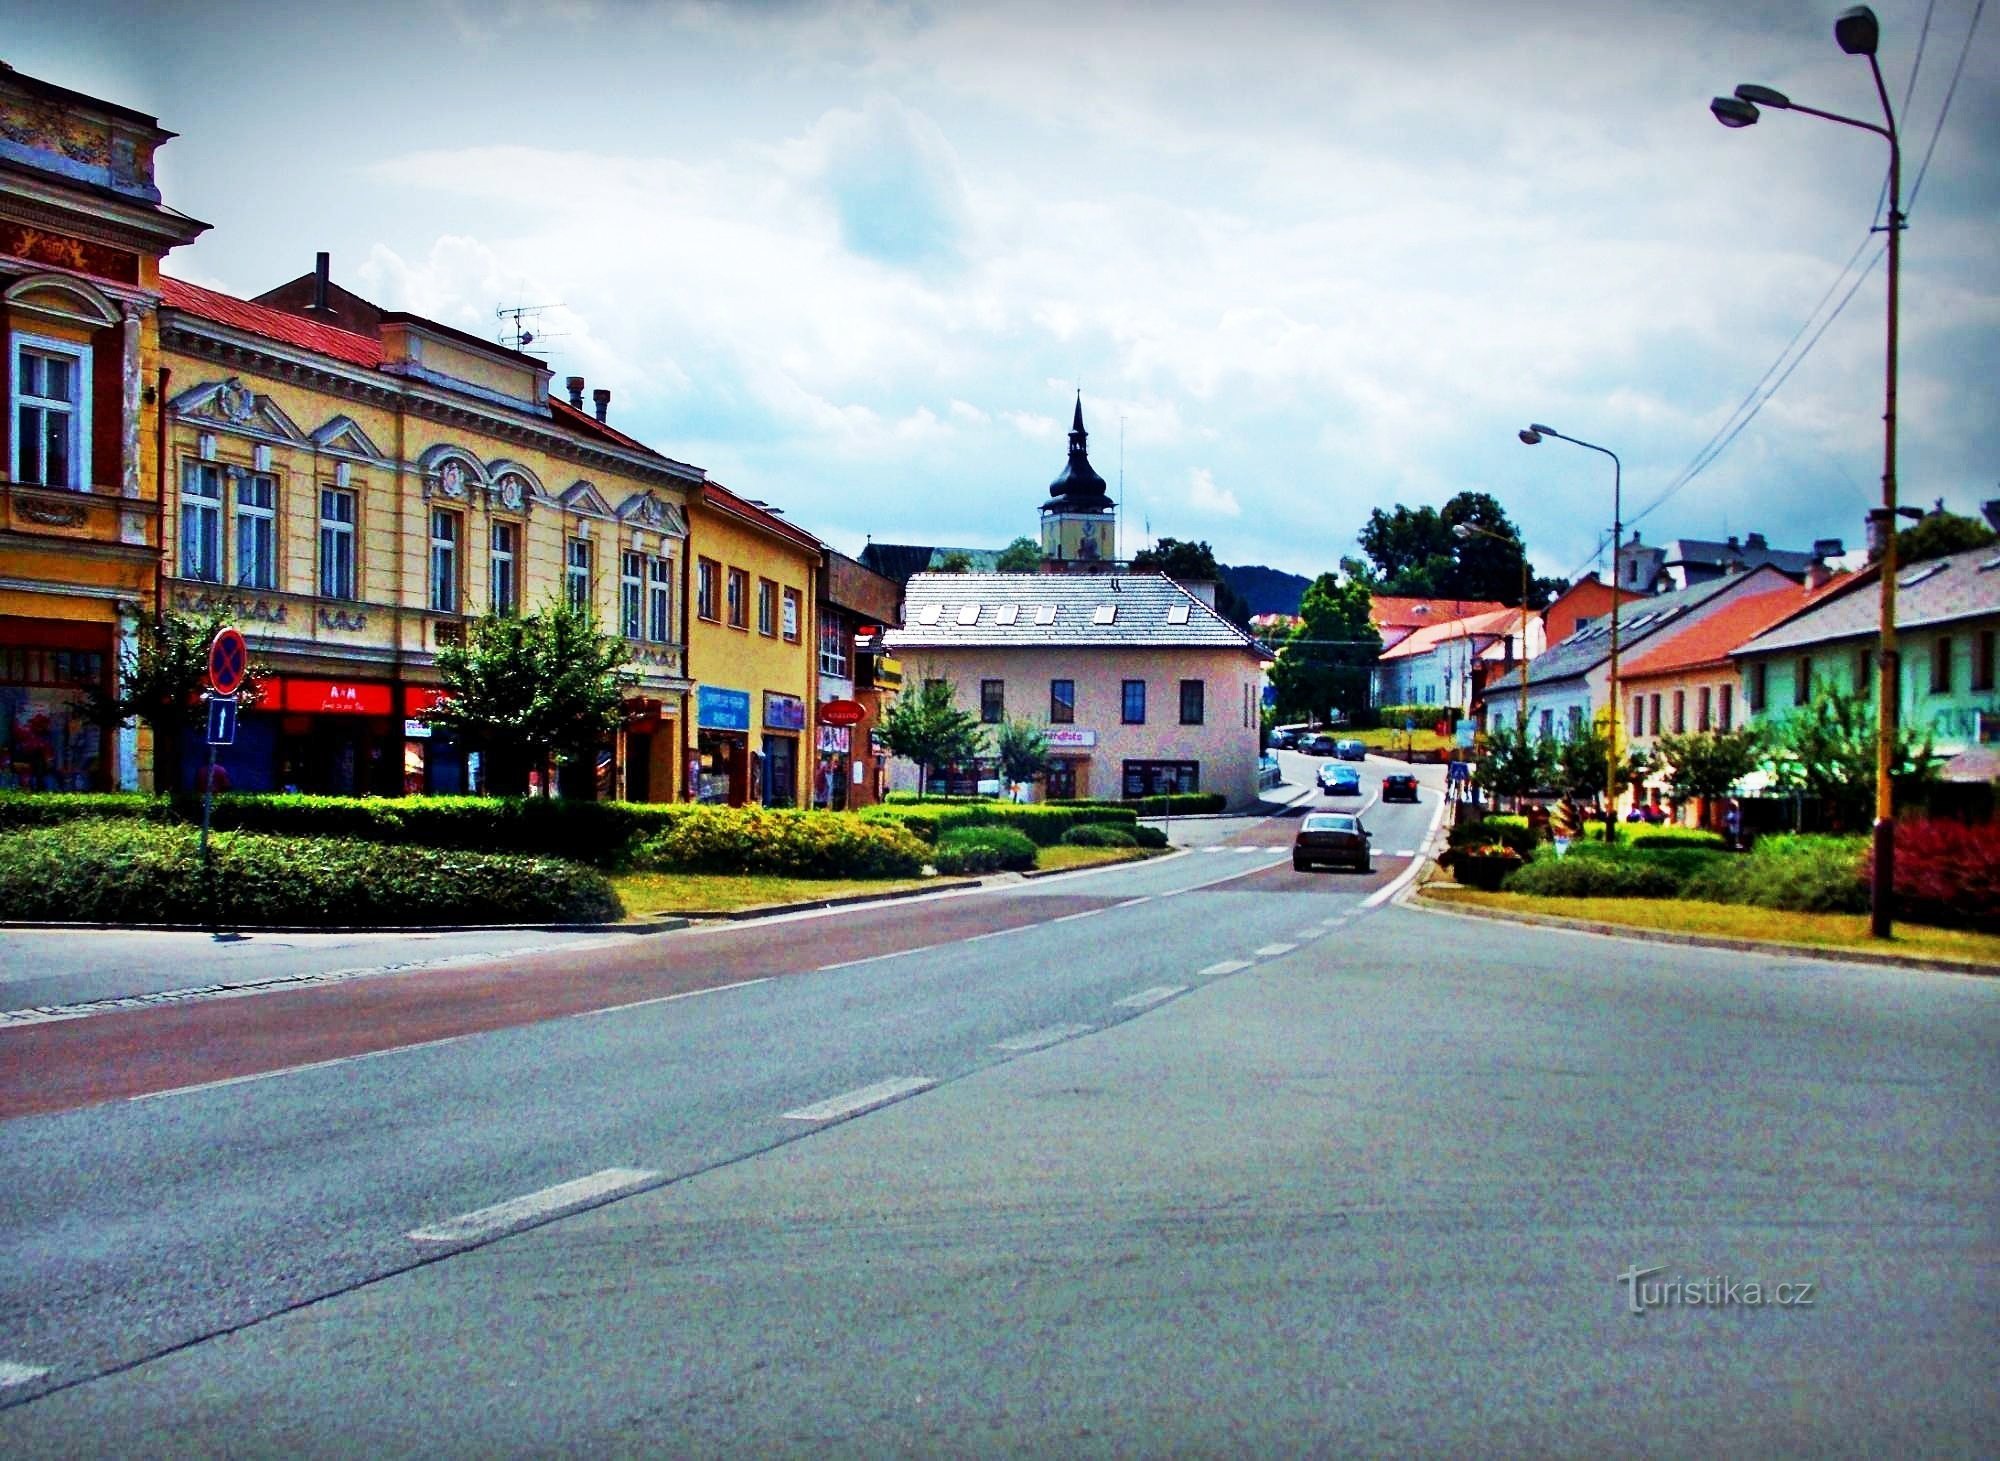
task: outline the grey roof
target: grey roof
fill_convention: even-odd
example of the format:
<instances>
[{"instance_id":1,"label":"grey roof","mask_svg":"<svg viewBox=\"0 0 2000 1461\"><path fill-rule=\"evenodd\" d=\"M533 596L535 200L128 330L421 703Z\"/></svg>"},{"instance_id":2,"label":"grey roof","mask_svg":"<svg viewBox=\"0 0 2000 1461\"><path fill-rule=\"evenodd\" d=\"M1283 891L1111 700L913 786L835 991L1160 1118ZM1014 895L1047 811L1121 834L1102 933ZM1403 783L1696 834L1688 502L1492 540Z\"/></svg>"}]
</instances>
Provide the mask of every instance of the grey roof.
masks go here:
<instances>
[{"instance_id":1,"label":"grey roof","mask_svg":"<svg viewBox=\"0 0 2000 1461\"><path fill-rule=\"evenodd\" d=\"M1771 548L1767 545L1757 545L1677 537L1665 546L1663 566L1691 563L1714 567L1740 564L1747 568L1769 564L1795 576L1802 576L1817 560L1812 552Z\"/></svg>"},{"instance_id":2,"label":"grey roof","mask_svg":"<svg viewBox=\"0 0 2000 1461\"><path fill-rule=\"evenodd\" d=\"M918 574L910 578L905 591L903 627L885 633L885 645L898 651L919 648L1088 646L1239 648L1268 660L1274 655L1170 578L1160 574Z\"/></svg>"},{"instance_id":3,"label":"grey roof","mask_svg":"<svg viewBox=\"0 0 2000 1461\"><path fill-rule=\"evenodd\" d=\"M1989 545L1898 569L1896 624L1900 631L1986 615L2000 615L2000 545ZM1880 599L1874 570L1857 576L1855 588L1832 597L1743 645L1736 653L1746 655L1802 648L1815 644L1877 635L1880 627Z\"/></svg>"},{"instance_id":4,"label":"grey roof","mask_svg":"<svg viewBox=\"0 0 2000 1461\"><path fill-rule=\"evenodd\" d=\"M1620 648L1621 656L1705 603L1749 581L1755 574L1735 574L1673 592L1620 604ZM1554 681L1581 676L1610 658L1610 614L1593 618L1560 643L1525 663L1533 686L1542 686ZM1488 698L1504 687L1519 687L1519 666L1485 685Z\"/></svg>"}]
</instances>

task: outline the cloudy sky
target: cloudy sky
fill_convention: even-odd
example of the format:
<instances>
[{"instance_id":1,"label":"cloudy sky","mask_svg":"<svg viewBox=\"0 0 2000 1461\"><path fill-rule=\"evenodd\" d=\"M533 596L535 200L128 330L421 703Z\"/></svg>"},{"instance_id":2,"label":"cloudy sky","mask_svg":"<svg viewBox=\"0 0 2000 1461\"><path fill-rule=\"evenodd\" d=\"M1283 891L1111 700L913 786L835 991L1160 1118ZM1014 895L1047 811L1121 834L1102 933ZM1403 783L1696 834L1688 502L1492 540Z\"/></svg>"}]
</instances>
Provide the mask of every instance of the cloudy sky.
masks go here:
<instances>
[{"instance_id":1,"label":"cloudy sky","mask_svg":"<svg viewBox=\"0 0 2000 1461\"><path fill-rule=\"evenodd\" d=\"M78 1L13 14L0 53L19 70L155 113L181 136L161 153L167 201L214 225L169 271L244 295L292 278L330 249L338 281L378 301L494 336L498 306L560 304L538 320L553 367L613 389L613 422L851 551L876 540L998 546L1034 528L1043 486L1062 468L1072 391L1082 387L1095 465L1116 487L1122 465L1129 551L1151 533L1210 540L1221 559L1318 573L1349 553L1368 509L1486 489L1507 505L1544 573L1585 568L1610 519L1609 463L1561 442L1525 449L1514 432L1532 419L1621 452L1628 521L1680 484L1638 522L1646 538L1762 533L1784 547L1834 535L1855 546L1880 485L1884 278L1870 230L1887 166L1879 138L1791 113L1733 133L1708 116L1708 98L1754 80L1828 111L1880 115L1867 65L1833 43L1835 4L1809 0L1457 0L1453 3L645 4L624 0L443 0L303 6ZM1968 510L2000 493L2000 41L1979 0L1883 0L1884 70L1906 132L1905 200L1925 162L1904 246L1900 477L1904 500ZM1712 465L1687 474L1789 365L1851 288L1852 300Z\"/></svg>"}]
</instances>

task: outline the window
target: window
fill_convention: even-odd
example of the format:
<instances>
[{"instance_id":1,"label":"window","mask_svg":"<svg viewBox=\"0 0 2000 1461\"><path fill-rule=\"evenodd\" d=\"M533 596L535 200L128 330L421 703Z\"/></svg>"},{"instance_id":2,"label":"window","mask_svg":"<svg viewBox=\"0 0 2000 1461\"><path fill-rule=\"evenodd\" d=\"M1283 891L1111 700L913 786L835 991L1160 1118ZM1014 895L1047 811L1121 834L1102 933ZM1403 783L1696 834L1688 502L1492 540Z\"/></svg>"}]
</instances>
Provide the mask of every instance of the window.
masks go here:
<instances>
[{"instance_id":1,"label":"window","mask_svg":"<svg viewBox=\"0 0 2000 1461\"><path fill-rule=\"evenodd\" d=\"M1144 724L1146 719L1146 682L1142 680L1123 680L1121 694L1122 722L1126 724Z\"/></svg>"},{"instance_id":2,"label":"window","mask_svg":"<svg viewBox=\"0 0 2000 1461\"><path fill-rule=\"evenodd\" d=\"M325 597L350 600L356 597L355 551L356 493L347 490L320 489L318 593Z\"/></svg>"},{"instance_id":3,"label":"window","mask_svg":"<svg viewBox=\"0 0 2000 1461\"><path fill-rule=\"evenodd\" d=\"M1181 680L1179 685L1180 703L1180 723L1184 725L1202 725L1205 718L1205 682L1199 679Z\"/></svg>"},{"instance_id":4,"label":"window","mask_svg":"<svg viewBox=\"0 0 2000 1461\"><path fill-rule=\"evenodd\" d=\"M221 467L211 463L191 461L185 464L180 509L180 575L185 578L217 583L221 582Z\"/></svg>"},{"instance_id":5,"label":"window","mask_svg":"<svg viewBox=\"0 0 2000 1461\"><path fill-rule=\"evenodd\" d=\"M13 416L16 428L12 444L11 476L17 482L56 487L87 488L90 482L90 420L88 383L91 377L91 352L89 347L18 334L13 337L15 355L11 375Z\"/></svg>"},{"instance_id":6,"label":"window","mask_svg":"<svg viewBox=\"0 0 2000 1461\"><path fill-rule=\"evenodd\" d=\"M1753 715L1762 712L1767 706L1767 663L1759 662L1746 668L1745 681L1747 708Z\"/></svg>"},{"instance_id":7,"label":"window","mask_svg":"<svg viewBox=\"0 0 2000 1461\"><path fill-rule=\"evenodd\" d=\"M703 558L698 561L696 610L698 617L712 622L718 619L718 598L720 587L720 565L713 560Z\"/></svg>"},{"instance_id":8,"label":"window","mask_svg":"<svg viewBox=\"0 0 2000 1461\"><path fill-rule=\"evenodd\" d=\"M776 632L776 584L767 579L760 579L757 586L757 627L760 634L773 637Z\"/></svg>"},{"instance_id":9,"label":"window","mask_svg":"<svg viewBox=\"0 0 2000 1461\"><path fill-rule=\"evenodd\" d=\"M1552 737L1554 730L1553 708L1546 708L1540 711L1539 724L1539 735L1543 740Z\"/></svg>"},{"instance_id":10,"label":"window","mask_svg":"<svg viewBox=\"0 0 2000 1461\"><path fill-rule=\"evenodd\" d=\"M1573 740L1580 737L1583 726L1584 714L1583 707L1578 705L1570 705L1568 709L1568 737Z\"/></svg>"},{"instance_id":11,"label":"window","mask_svg":"<svg viewBox=\"0 0 2000 1461\"><path fill-rule=\"evenodd\" d=\"M497 521L492 524L489 550L491 611L496 614L510 614L518 609L518 586L516 563L519 535L519 525L509 522Z\"/></svg>"},{"instance_id":12,"label":"window","mask_svg":"<svg viewBox=\"0 0 2000 1461\"><path fill-rule=\"evenodd\" d=\"M846 621L838 613L825 612L818 627L819 667L822 675L846 678L851 675L851 655L852 643Z\"/></svg>"},{"instance_id":13,"label":"window","mask_svg":"<svg viewBox=\"0 0 2000 1461\"><path fill-rule=\"evenodd\" d=\"M1052 679L1050 683L1050 704L1049 719L1052 724L1073 724L1075 717L1075 682L1071 679Z\"/></svg>"},{"instance_id":14,"label":"window","mask_svg":"<svg viewBox=\"0 0 2000 1461\"><path fill-rule=\"evenodd\" d=\"M1698 690L1697 730L1705 733L1711 730L1712 695L1710 687L1703 686Z\"/></svg>"},{"instance_id":15,"label":"window","mask_svg":"<svg viewBox=\"0 0 2000 1461\"><path fill-rule=\"evenodd\" d=\"M1810 697L1813 666L1811 656L1800 656L1796 661L1794 673L1793 700L1795 705L1805 705Z\"/></svg>"},{"instance_id":16,"label":"window","mask_svg":"<svg viewBox=\"0 0 2000 1461\"><path fill-rule=\"evenodd\" d=\"M1940 633L1934 641L1933 646L1930 687L1932 693L1949 694L1952 687L1951 663L1953 643L1952 636Z\"/></svg>"},{"instance_id":17,"label":"window","mask_svg":"<svg viewBox=\"0 0 2000 1461\"><path fill-rule=\"evenodd\" d=\"M1718 729L1726 734L1733 729L1733 686L1725 684L1720 687L1718 714Z\"/></svg>"},{"instance_id":18,"label":"window","mask_svg":"<svg viewBox=\"0 0 2000 1461\"><path fill-rule=\"evenodd\" d=\"M627 639L639 639L643 632L643 579L644 555L636 551L626 550L621 553L620 592L620 633Z\"/></svg>"},{"instance_id":19,"label":"window","mask_svg":"<svg viewBox=\"0 0 2000 1461\"><path fill-rule=\"evenodd\" d=\"M1680 735L1686 732L1686 697L1684 691L1675 690L1672 697L1674 734Z\"/></svg>"},{"instance_id":20,"label":"window","mask_svg":"<svg viewBox=\"0 0 2000 1461\"><path fill-rule=\"evenodd\" d=\"M433 509L431 515L429 594L430 607L433 612L456 613L460 611L459 568L460 519L457 513L443 509Z\"/></svg>"},{"instance_id":21,"label":"window","mask_svg":"<svg viewBox=\"0 0 2000 1461\"><path fill-rule=\"evenodd\" d=\"M728 571L727 582L727 620L730 626L738 628L748 628L749 576L747 571L733 568Z\"/></svg>"},{"instance_id":22,"label":"window","mask_svg":"<svg viewBox=\"0 0 2000 1461\"><path fill-rule=\"evenodd\" d=\"M1653 733L1656 737L1663 732L1664 726L1662 711L1662 697L1658 694L1652 694L1650 700L1651 722L1653 726Z\"/></svg>"},{"instance_id":23,"label":"window","mask_svg":"<svg viewBox=\"0 0 2000 1461\"><path fill-rule=\"evenodd\" d=\"M1989 692L1995 687L1996 665L1996 630L1984 630L1978 632L1973 660L1971 689Z\"/></svg>"},{"instance_id":24,"label":"window","mask_svg":"<svg viewBox=\"0 0 2000 1461\"><path fill-rule=\"evenodd\" d=\"M1639 694L1632 695L1629 719L1629 733L1633 736L1645 735L1644 696ZM1656 726L1653 734L1659 733Z\"/></svg>"},{"instance_id":25,"label":"window","mask_svg":"<svg viewBox=\"0 0 2000 1461\"><path fill-rule=\"evenodd\" d=\"M991 724L998 724L1004 720L1004 680L994 679L981 679L981 722Z\"/></svg>"},{"instance_id":26,"label":"window","mask_svg":"<svg viewBox=\"0 0 2000 1461\"><path fill-rule=\"evenodd\" d=\"M236 477L235 528L236 538L236 583L241 586L267 589L276 587L275 558L275 513L276 483L270 476L245 473Z\"/></svg>"},{"instance_id":27,"label":"window","mask_svg":"<svg viewBox=\"0 0 2000 1461\"><path fill-rule=\"evenodd\" d=\"M1129 798L1199 791L1200 767L1199 762L1139 760L1126 760L1122 766L1122 793Z\"/></svg>"},{"instance_id":28,"label":"window","mask_svg":"<svg viewBox=\"0 0 2000 1461\"><path fill-rule=\"evenodd\" d=\"M593 608L591 546L588 540L580 538L568 538L565 549L565 591L567 602L574 612L589 614Z\"/></svg>"},{"instance_id":29,"label":"window","mask_svg":"<svg viewBox=\"0 0 2000 1461\"><path fill-rule=\"evenodd\" d=\"M801 635L802 600L798 589L787 588L782 591L781 631L784 639L791 643L799 643Z\"/></svg>"},{"instance_id":30,"label":"window","mask_svg":"<svg viewBox=\"0 0 2000 1461\"><path fill-rule=\"evenodd\" d=\"M669 643L674 639L671 606L671 561L668 557L655 555L649 560L648 567L646 638L654 642Z\"/></svg>"}]
</instances>

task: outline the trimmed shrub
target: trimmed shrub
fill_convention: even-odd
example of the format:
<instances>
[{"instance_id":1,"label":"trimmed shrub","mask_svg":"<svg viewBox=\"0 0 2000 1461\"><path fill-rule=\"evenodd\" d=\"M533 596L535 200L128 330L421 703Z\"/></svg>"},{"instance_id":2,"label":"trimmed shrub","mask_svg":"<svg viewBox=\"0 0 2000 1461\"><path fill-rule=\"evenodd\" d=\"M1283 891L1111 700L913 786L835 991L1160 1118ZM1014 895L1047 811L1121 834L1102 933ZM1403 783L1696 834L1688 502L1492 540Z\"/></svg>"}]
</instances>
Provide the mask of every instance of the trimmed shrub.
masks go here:
<instances>
[{"instance_id":1,"label":"trimmed shrub","mask_svg":"<svg viewBox=\"0 0 2000 1461\"><path fill-rule=\"evenodd\" d=\"M1682 896L1690 899L1734 903L1804 912L1863 912L1868 908L1868 891L1863 869L1868 840L1859 836L1783 835L1760 838L1746 856L1716 855L1687 882Z\"/></svg>"},{"instance_id":2,"label":"trimmed shrub","mask_svg":"<svg viewBox=\"0 0 2000 1461\"><path fill-rule=\"evenodd\" d=\"M1151 850L1165 849L1170 845L1168 835L1163 829L1144 825L1135 825L1129 832L1140 848Z\"/></svg>"},{"instance_id":3,"label":"trimmed shrub","mask_svg":"<svg viewBox=\"0 0 2000 1461\"><path fill-rule=\"evenodd\" d=\"M244 833L218 833L210 839L221 923L236 926L305 925L322 926L613 921L624 914L605 877L592 869L550 858L458 852L335 838L280 838ZM150 922L205 924L211 914L201 871L198 828L98 818L0 836L0 898L15 918L115 923Z\"/></svg>"},{"instance_id":4,"label":"trimmed shrub","mask_svg":"<svg viewBox=\"0 0 2000 1461\"><path fill-rule=\"evenodd\" d=\"M1023 871L1034 868L1037 857L1036 845L1022 833L1010 828L986 826L951 829L941 835L932 860L940 873L955 874L1002 870Z\"/></svg>"},{"instance_id":5,"label":"trimmed shrub","mask_svg":"<svg viewBox=\"0 0 2000 1461\"><path fill-rule=\"evenodd\" d=\"M1537 856L1507 877L1504 885L1507 892L1556 897L1628 897L1673 898L1679 895L1682 881L1672 870L1643 857L1579 856L1574 850L1560 859L1551 852Z\"/></svg>"},{"instance_id":6,"label":"trimmed shrub","mask_svg":"<svg viewBox=\"0 0 2000 1461\"><path fill-rule=\"evenodd\" d=\"M1478 823L1456 823L1448 832L1448 846L1454 848L1474 846L1506 846L1525 858L1533 855L1537 840L1522 819L1488 817Z\"/></svg>"},{"instance_id":7,"label":"trimmed shrub","mask_svg":"<svg viewBox=\"0 0 2000 1461\"><path fill-rule=\"evenodd\" d=\"M1170 810L1173 815L1190 815L1221 812L1227 808L1227 798L1221 794L1190 792L1117 800L1094 798L1053 799L1043 805L1062 807L1100 807L1132 809L1139 816L1150 817L1167 815Z\"/></svg>"},{"instance_id":8,"label":"trimmed shrub","mask_svg":"<svg viewBox=\"0 0 2000 1461\"><path fill-rule=\"evenodd\" d=\"M1942 819L1898 823L1895 835L1893 888L1899 915L1920 922L2000 934L2000 824L1971 825ZM1861 863L1860 874L1864 884L1872 884L1872 846Z\"/></svg>"},{"instance_id":9,"label":"trimmed shrub","mask_svg":"<svg viewBox=\"0 0 2000 1461\"><path fill-rule=\"evenodd\" d=\"M1086 825L1069 828L1060 839L1063 845L1090 847L1135 847L1139 845L1135 832L1139 830L1152 831L1165 842L1165 833L1156 829L1127 829L1102 825Z\"/></svg>"},{"instance_id":10,"label":"trimmed shrub","mask_svg":"<svg viewBox=\"0 0 2000 1461\"><path fill-rule=\"evenodd\" d=\"M1620 828L1618 840L1636 849L1694 848L1722 851L1727 845L1720 834L1708 830L1680 827L1628 824Z\"/></svg>"},{"instance_id":11,"label":"trimmed shrub","mask_svg":"<svg viewBox=\"0 0 2000 1461\"><path fill-rule=\"evenodd\" d=\"M640 869L772 874L798 877L845 878L906 877L921 873L927 849L908 829L841 813L750 807L681 807L660 832L639 846L633 864Z\"/></svg>"},{"instance_id":12,"label":"trimmed shrub","mask_svg":"<svg viewBox=\"0 0 2000 1461\"><path fill-rule=\"evenodd\" d=\"M1138 815L1129 808L1113 804L1077 806L988 802L975 805L939 805L932 803L886 805L868 808L857 814L863 822L904 827L924 842L935 845L941 834L954 828L976 826L1008 826L1019 830L1038 846L1054 845L1071 826L1106 823L1130 828Z\"/></svg>"},{"instance_id":13,"label":"trimmed shrub","mask_svg":"<svg viewBox=\"0 0 2000 1461\"><path fill-rule=\"evenodd\" d=\"M1518 850L1501 844L1471 844L1449 850L1438 860L1461 885L1492 891L1498 889L1509 876L1523 867L1526 861Z\"/></svg>"}]
</instances>

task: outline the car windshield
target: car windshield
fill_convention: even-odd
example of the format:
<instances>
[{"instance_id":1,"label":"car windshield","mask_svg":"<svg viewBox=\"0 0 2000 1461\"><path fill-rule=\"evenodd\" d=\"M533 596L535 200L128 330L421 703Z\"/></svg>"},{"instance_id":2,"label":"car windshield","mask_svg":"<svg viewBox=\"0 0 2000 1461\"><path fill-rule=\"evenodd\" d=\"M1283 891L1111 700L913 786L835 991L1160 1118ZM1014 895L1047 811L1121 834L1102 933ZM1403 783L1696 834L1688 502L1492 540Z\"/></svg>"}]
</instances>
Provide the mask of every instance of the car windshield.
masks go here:
<instances>
[{"instance_id":1,"label":"car windshield","mask_svg":"<svg viewBox=\"0 0 2000 1461\"><path fill-rule=\"evenodd\" d=\"M1329 831L1352 832L1356 830L1356 820L1351 816L1332 814L1320 814L1307 817L1303 824L1303 831Z\"/></svg>"}]
</instances>

